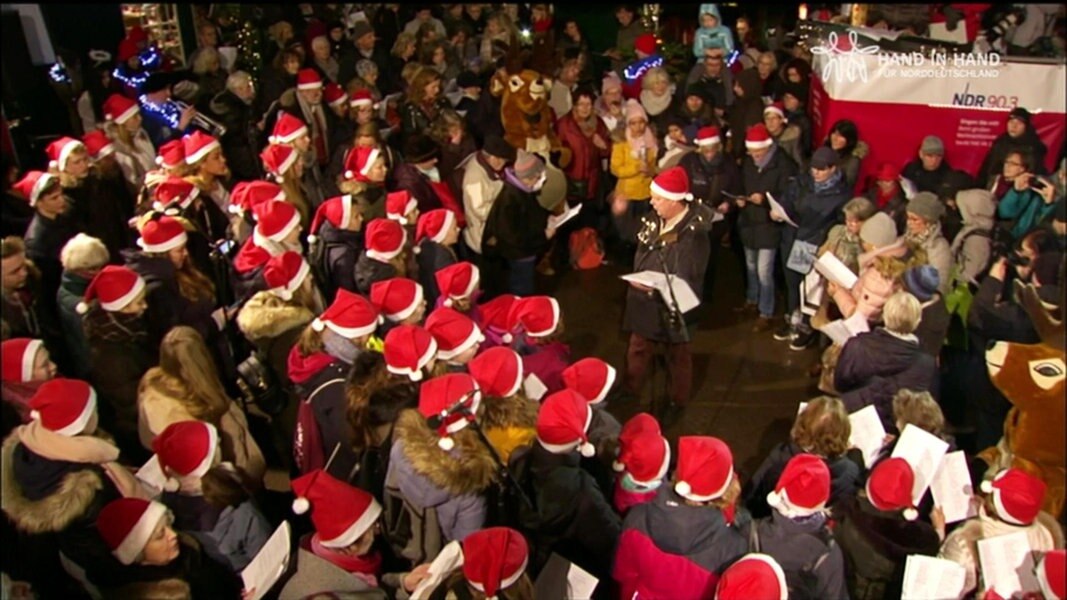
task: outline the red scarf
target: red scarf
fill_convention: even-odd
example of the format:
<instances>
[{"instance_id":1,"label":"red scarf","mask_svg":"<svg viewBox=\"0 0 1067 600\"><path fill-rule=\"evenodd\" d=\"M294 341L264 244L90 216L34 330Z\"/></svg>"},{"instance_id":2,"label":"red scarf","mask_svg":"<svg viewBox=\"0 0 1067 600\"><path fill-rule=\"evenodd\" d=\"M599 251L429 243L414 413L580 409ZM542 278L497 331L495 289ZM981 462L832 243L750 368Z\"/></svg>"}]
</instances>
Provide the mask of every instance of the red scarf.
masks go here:
<instances>
[{"instance_id":1,"label":"red scarf","mask_svg":"<svg viewBox=\"0 0 1067 600\"><path fill-rule=\"evenodd\" d=\"M886 193L881 186L877 186L876 203L879 209L883 209L887 204L898 192L900 188L898 182L894 181L893 184L893 188Z\"/></svg>"},{"instance_id":2,"label":"red scarf","mask_svg":"<svg viewBox=\"0 0 1067 600\"><path fill-rule=\"evenodd\" d=\"M377 578L380 573L382 565L382 558L379 552L374 551L362 556L352 556L340 553L336 550L322 545L319 534L315 533L311 540L311 550L313 554L352 574L359 576L372 586L377 587Z\"/></svg>"}]
</instances>

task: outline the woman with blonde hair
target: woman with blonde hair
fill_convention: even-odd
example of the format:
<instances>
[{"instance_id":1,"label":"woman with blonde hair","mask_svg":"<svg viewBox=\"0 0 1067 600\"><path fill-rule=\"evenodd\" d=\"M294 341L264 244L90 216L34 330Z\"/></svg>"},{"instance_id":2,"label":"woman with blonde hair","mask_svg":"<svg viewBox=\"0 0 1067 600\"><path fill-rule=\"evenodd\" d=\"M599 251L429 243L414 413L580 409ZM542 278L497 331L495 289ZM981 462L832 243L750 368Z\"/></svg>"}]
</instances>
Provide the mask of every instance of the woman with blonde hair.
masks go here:
<instances>
[{"instance_id":1,"label":"woman with blonde hair","mask_svg":"<svg viewBox=\"0 0 1067 600\"><path fill-rule=\"evenodd\" d=\"M167 333L161 345L159 365L148 370L141 379L137 396L139 438L145 448L151 449L153 440L171 424L183 421L198 420L213 424L218 431L223 460L231 462L257 485L261 485L266 466L263 455L251 434L245 414L226 393L213 359L200 335L192 327L176 326Z\"/></svg>"},{"instance_id":2,"label":"woman with blonde hair","mask_svg":"<svg viewBox=\"0 0 1067 600\"><path fill-rule=\"evenodd\" d=\"M223 182L231 176L219 141L212 136L197 131L183 138L186 160L189 166L189 174L183 178L198 188L199 192L187 212L189 218L197 224L210 241L224 239L228 225L228 207L230 203L230 194Z\"/></svg>"},{"instance_id":3,"label":"woman with blonde hair","mask_svg":"<svg viewBox=\"0 0 1067 600\"><path fill-rule=\"evenodd\" d=\"M403 79L401 79L401 74L408 65L419 63L415 60L416 50L416 38L412 33L402 32L398 34L390 52L387 77L392 80L392 85L386 86L390 89L397 90L403 90Z\"/></svg>"},{"instance_id":4,"label":"woman with blonde hair","mask_svg":"<svg viewBox=\"0 0 1067 600\"><path fill-rule=\"evenodd\" d=\"M413 78L408 88L407 99L400 107L401 129L402 135L409 136L418 133L425 133L443 110L452 107L442 92L442 75L432 68L422 68Z\"/></svg>"},{"instance_id":5,"label":"woman with blonde hair","mask_svg":"<svg viewBox=\"0 0 1067 600\"><path fill-rule=\"evenodd\" d=\"M122 168L124 176L134 189L138 189L144 184L145 174L156 169L155 157L156 150L149 136L142 126L142 119L139 106L135 101L118 94L113 94L103 103L103 112L105 119L103 129L115 147L116 159Z\"/></svg>"},{"instance_id":6,"label":"woman with blonde hair","mask_svg":"<svg viewBox=\"0 0 1067 600\"><path fill-rule=\"evenodd\" d=\"M647 71L641 82L640 102L646 113L654 129L654 136L659 137L665 135L667 131L667 118L670 114L670 109L674 97L675 87L667 70L662 67L653 67Z\"/></svg>"},{"instance_id":7,"label":"woman with blonde hair","mask_svg":"<svg viewBox=\"0 0 1067 600\"><path fill-rule=\"evenodd\" d=\"M506 12L500 10L487 17L485 30L479 48L479 55L482 65L487 66L493 65L494 55L494 42L509 47L516 47L519 42L519 31L510 17Z\"/></svg>"}]
</instances>

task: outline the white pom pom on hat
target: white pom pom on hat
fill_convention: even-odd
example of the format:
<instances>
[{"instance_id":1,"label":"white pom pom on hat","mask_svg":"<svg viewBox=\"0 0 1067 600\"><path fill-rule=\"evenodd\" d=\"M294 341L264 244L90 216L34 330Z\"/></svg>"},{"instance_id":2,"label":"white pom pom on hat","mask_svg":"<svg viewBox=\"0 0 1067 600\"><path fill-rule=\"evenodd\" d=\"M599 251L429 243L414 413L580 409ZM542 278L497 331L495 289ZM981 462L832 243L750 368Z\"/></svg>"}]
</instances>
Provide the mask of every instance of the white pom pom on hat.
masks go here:
<instances>
[{"instance_id":1,"label":"white pom pom on hat","mask_svg":"<svg viewBox=\"0 0 1067 600\"><path fill-rule=\"evenodd\" d=\"M682 496L687 496L691 494L692 490L691 486L686 481L680 481L675 484L674 488L677 493Z\"/></svg>"},{"instance_id":2,"label":"white pom pom on hat","mask_svg":"<svg viewBox=\"0 0 1067 600\"><path fill-rule=\"evenodd\" d=\"M450 452L455 447L455 443L452 437L448 436L440 438L437 444L440 449L446 452Z\"/></svg>"},{"instance_id":3,"label":"white pom pom on hat","mask_svg":"<svg viewBox=\"0 0 1067 600\"><path fill-rule=\"evenodd\" d=\"M163 490L169 492L177 492L180 488L180 484L179 480L173 477L169 477L164 481Z\"/></svg>"},{"instance_id":4,"label":"white pom pom on hat","mask_svg":"<svg viewBox=\"0 0 1067 600\"><path fill-rule=\"evenodd\" d=\"M918 512L914 507L910 507L903 510L903 516L906 520L911 521L915 521L918 517Z\"/></svg>"},{"instance_id":5,"label":"white pom pom on hat","mask_svg":"<svg viewBox=\"0 0 1067 600\"><path fill-rule=\"evenodd\" d=\"M588 458L592 458L596 453L596 449L590 442L586 441L579 445L579 450L582 456Z\"/></svg>"},{"instance_id":6,"label":"white pom pom on hat","mask_svg":"<svg viewBox=\"0 0 1067 600\"><path fill-rule=\"evenodd\" d=\"M87 313L90 308L89 304L88 304L83 301L77 303L76 307L76 312L83 315Z\"/></svg>"},{"instance_id":7,"label":"white pom pom on hat","mask_svg":"<svg viewBox=\"0 0 1067 600\"><path fill-rule=\"evenodd\" d=\"M626 468L625 464L615 459L612 464L613 471L622 473Z\"/></svg>"},{"instance_id":8,"label":"white pom pom on hat","mask_svg":"<svg viewBox=\"0 0 1067 600\"><path fill-rule=\"evenodd\" d=\"M310 509L310 504L309 500L305 497L297 497L292 504L292 509L295 514L301 515L307 513Z\"/></svg>"},{"instance_id":9,"label":"white pom pom on hat","mask_svg":"<svg viewBox=\"0 0 1067 600\"><path fill-rule=\"evenodd\" d=\"M317 332L323 332L326 326L324 322L319 318L315 318L312 322L312 329Z\"/></svg>"},{"instance_id":10,"label":"white pom pom on hat","mask_svg":"<svg viewBox=\"0 0 1067 600\"><path fill-rule=\"evenodd\" d=\"M987 494L993 493L993 489L992 480L983 480L980 486L981 491Z\"/></svg>"}]
</instances>

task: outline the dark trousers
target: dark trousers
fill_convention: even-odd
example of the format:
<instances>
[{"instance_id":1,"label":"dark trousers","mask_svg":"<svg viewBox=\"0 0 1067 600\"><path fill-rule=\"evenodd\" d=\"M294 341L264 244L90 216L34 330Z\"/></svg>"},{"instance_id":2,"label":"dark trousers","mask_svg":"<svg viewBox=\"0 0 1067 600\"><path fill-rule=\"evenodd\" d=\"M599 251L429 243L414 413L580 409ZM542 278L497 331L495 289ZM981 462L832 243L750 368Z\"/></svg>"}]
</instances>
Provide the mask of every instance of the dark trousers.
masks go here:
<instances>
[{"instance_id":1,"label":"dark trousers","mask_svg":"<svg viewBox=\"0 0 1067 600\"><path fill-rule=\"evenodd\" d=\"M666 343L667 365L670 383L669 398L674 405L683 406L688 402L692 387L692 357L690 343L672 344ZM626 356L626 387L635 395L640 394L656 347L660 343L646 338L635 333L631 333Z\"/></svg>"}]
</instances>

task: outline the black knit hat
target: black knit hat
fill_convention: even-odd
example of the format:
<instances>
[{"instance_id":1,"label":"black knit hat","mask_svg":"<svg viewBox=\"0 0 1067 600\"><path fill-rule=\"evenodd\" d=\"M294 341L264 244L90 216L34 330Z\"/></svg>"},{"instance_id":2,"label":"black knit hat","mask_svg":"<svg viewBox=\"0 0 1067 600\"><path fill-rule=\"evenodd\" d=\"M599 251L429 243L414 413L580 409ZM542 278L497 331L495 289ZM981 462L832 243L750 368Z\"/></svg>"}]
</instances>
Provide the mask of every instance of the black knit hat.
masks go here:
<instances>
[{"instance_id":1,"label":"black knit hat","mask_svg":"<svg viewBox=\"0 0 1067 600\"><path fill-rule=\"evenodd\" d=\"M1020 107L1016 107L1010 111L1008 118L1009 120L1014 119L1022 120L1028 127L1031 123L1031 113L1026 108Z\"/></svg>"},{"instance_id":2,"label":"black knit hat","mask_svg":"<svg viewBox=\"0 0 1067 600\"><path fill-rule=\"evenodd\" d=\"M437 157L439 154L439 148L435 142L428 136L420 133L416 133L409 137L405 143L403 148L406 162L413 164L425 162Z\"/></svg>"},{"instance_id":3,"label":"black knit hat","mask_svg":"<svg viewBox=\"0 0 1067 600\"><path fill-rule=\"evenodd\" d=\"M503 158L510 162L514 161L516 157L516 149L499 136L494 134L486 135L483 147L484 152L496 157Z\"/></svg>"}]
</instances>

